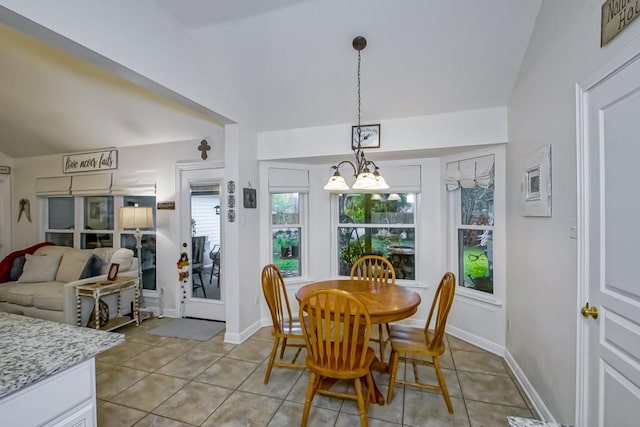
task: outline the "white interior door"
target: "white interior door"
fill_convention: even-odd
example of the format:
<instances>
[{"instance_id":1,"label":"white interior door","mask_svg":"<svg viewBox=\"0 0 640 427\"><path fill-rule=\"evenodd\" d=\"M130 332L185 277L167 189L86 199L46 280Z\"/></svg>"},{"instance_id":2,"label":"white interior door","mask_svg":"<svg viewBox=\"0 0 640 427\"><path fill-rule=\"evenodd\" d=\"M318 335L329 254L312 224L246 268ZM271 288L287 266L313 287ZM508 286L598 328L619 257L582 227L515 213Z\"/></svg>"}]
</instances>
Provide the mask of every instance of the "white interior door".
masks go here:
<instances>
[{"instance_id":1,"label":"white interior door","mask_svg":"<svg viewBox=\"0 0 640 427\"><path fill-rule=\"evenodd\" d=\"M580 425L607 427L637 426L640 421L640 277L638 270L640 247L640 198L634 176L640 169L640 60L635 60L619 71L606 77L584 93L582 98L583 122L582 157L584 192L583 212L584 218L584 253L581 261L585 284L586 297L582 304L589 303L591 311L596 306L599 315L580 316L583 345L581 349L585 378L581 378L583 403Z\"/></svg>"},{"instance_id":2,"label":"white interior door","mask_svg":"<svg viewBox=\"0 0 640 427\"><path fill-rule=\"evenodd\" d=\"M4 258L11 250L11 210L10 203L11 199L10 190L10 180L8 175L0 176L0 259Z\"/></svg>"},{"instance_id":3,"label":"white interior door","mask_svg":"<svg viewBox=\"0 0 640 427\"><path fill-rule=\"evenodd\" d=\"M220 196L224 174L224 168L196 169L185 168L180 169L181 207L181 252L187 252L190 261L188 278L182 283L182 316L222 321L226 318L224 276L220 260L223 254L222 225L223 200Z\"/></svg>"}]
</instances>

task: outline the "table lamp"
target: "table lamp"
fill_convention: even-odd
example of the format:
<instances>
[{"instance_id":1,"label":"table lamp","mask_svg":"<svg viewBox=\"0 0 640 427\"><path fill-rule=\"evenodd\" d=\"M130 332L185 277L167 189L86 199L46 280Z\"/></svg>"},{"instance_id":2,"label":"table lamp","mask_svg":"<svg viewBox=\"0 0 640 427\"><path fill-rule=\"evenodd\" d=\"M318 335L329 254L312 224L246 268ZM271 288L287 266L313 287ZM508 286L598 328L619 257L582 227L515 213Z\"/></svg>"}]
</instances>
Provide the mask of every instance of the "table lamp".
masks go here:
<instances>
[{"instance_id":1,"label":"table lamp","mask_svg":"<svg viewBox=\"0 0 640 427\"><path fill-rule=\"evenodd\" d=\"M147 228L154 227L153 214L153 209L150 207L139 207L137 203L132 206L121 207L119 213L119 224L121 229L130 228L136 228L134 235L136 243L138 262L138 272L140 299L140 307L139 311L140 317L140 321L152 316L151 310L146 310L143 293L142 270L141 245L142 234L139 228Z\"/></svg>"}]
</instances>

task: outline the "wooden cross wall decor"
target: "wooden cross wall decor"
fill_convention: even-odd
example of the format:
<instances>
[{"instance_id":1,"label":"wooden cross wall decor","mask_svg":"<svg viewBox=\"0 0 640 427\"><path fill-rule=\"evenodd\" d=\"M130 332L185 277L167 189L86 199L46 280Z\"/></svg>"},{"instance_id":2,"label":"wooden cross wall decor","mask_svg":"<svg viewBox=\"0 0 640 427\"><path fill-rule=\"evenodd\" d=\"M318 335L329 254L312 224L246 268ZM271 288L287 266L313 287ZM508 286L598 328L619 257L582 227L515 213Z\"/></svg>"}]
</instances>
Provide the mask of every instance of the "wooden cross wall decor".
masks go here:
<instances>
[{"instance_id":1,"label":"wooden cross wall decor","mask_svg":"<svg viewBox=\"0 0 640 427\"><path fill-rule=\"evenodd\" d=\"M206 139L203 139L197 149L201 152L201 156L202 160L206 160L208 157L207 151L211 150L211 147L208 143Z\"/></svg>"}]
</instances>

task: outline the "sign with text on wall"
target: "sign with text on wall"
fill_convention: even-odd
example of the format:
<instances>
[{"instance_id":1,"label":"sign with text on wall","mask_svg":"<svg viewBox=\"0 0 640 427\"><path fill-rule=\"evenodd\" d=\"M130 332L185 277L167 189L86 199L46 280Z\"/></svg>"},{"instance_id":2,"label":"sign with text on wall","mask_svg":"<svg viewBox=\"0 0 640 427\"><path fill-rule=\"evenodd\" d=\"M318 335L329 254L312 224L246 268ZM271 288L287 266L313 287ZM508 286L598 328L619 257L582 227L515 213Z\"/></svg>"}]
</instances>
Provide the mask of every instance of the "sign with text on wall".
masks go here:
<instances>
[{"instance_id":1,"label":"sign with text on wall","mask_svg":"<svg viewBox=\"0 0 640 427\"><path fill-rule=\"evenodd\" d=\"M68 173L85 172L105 170L117 169L118 155L118 151L114 149L92 152L88 152L75 154L63 155L63 173Z\"/></svg>"},{"instance_id":2,"label":"sign with text on wall","mask_svg":"<svg viewBox=\"0 0 640 427\"><path fill-rule=\"evenodd\" d=\"M601 47L605 45L623 30L635 19L640 15L640 0L606 0L603 4L601 10Z\"/></svg>"}]
</instances>

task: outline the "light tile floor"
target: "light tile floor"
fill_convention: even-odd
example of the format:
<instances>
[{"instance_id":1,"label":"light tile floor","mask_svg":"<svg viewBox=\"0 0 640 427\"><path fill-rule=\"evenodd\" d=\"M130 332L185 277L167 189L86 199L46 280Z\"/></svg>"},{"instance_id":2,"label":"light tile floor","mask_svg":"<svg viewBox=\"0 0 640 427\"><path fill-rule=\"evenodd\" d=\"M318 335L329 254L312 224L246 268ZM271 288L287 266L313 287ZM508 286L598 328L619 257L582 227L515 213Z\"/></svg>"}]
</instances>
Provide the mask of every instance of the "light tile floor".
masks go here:
<instances>
[{"instance_id":1,"label":"light tile floor","mask_svg":"<svg viewBox=\"0 0 640 427\"><path fill-rule=\"evenodd\" d=\"M262 384L272 344L270 328L264 328L240 345L225 344L221 333L207 342L194 341L150 335L146 332L169 319L148 319L138 327L130 325L118 330L126 335L126 342L99 355L96 360L96 372L99 426L174 427L201 426L298 426L300 422L308 376L307 371L277 368L272 371L269 384ZM455 412L448 414L442 395L397 385L392 404L383 406L369 405L369 425L373 427L388 426L507 426L507 416L535 417L535 413L517 386L503 359L448 335L448 349L441 359ZM310 414L309 426L353 427L360 425L355 402L316 396ZM388 387L388 374L375 373L376 383L385 395ZM422 379L436 381L432 368L420 367ZM333 387L348 387L339 383ZM411 367L406 374L413 376Z\"/></svg>"}]
</instances>

